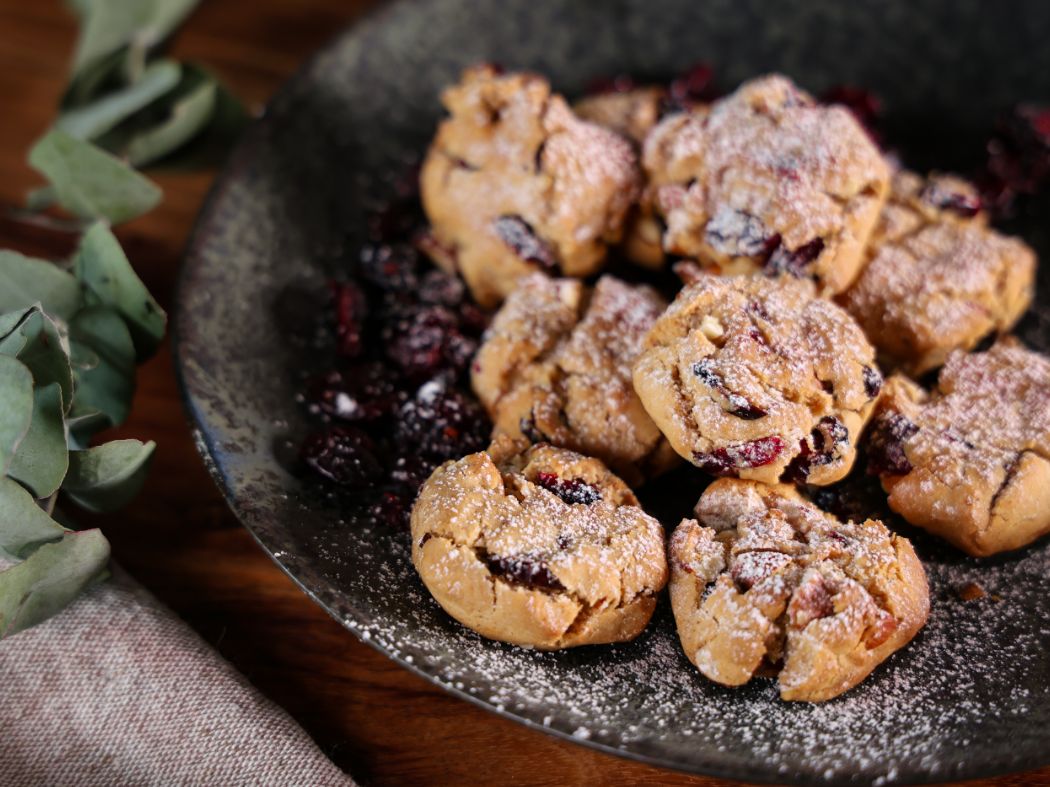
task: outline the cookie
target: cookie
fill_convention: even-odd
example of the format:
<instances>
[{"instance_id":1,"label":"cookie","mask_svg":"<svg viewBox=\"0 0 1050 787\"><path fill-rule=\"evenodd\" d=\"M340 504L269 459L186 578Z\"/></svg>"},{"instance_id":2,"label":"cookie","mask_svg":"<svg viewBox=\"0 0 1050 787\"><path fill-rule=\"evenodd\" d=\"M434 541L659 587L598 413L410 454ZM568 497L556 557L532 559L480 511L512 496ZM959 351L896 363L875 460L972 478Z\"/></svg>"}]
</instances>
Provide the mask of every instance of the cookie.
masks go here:
<instances>
[{"instance_id":1,"label":"cookie","mask_svg":"<svg viewBox=\"0 0 1050 787\"><path fill-rule=\"evenodd\" d=\"M610 276L603 276L592 289L575 279L551 279L536 273L522 280L496 315L472 364L472 384L494 423L494 432L569 448L602 460L632 484L661 473L679 460L634 393L630 369L641 348L642 340L667 303L649 286L630 285Z\"/></svg>"},{"instance_id":2,"label":"cookie","mask_svg":"<svg viewBox=\"0 0 1050 787\"><path fill-rule=\"evenodd\" d=\"M587 96L573 103L573 111L582 119L613 130L640 146L648 134L660 119L664 105L667 100L667 89L657 86L643 86L620 90L615 90Z\"/></svg>"},{"instance_id":3,"label":"cookie","mask_svg":"<svg viewBox=\"0 0 1050 787\"><path fill-rule=\"evenodd\" d=\"M577 118L563 98L551 92L549 84L539 76L525 73L499 74L489 66L467 69L461 82L443 92L443 103L451 115L440 126L420 171L421 197L431 228L436 263L459 270L479 304L488 307L498 304L513 288L518 278L536 270L573 276L587 276L602 267L608 244L620 241L625 216L640 187L640 174L633 146L617 133Z\"/></svg>"},{"instance_id":4,"label":"cookie","mask_svg":"<svg viewBox=\"0 0 1050 787\"><path fill-rule=\"evenodd\" d=\"M683 520L671 537L669 549L671 602L682 646L691 662L709 679L728 686L745 685L755 674L777 673L781 699L817 702L831 699L857 685L879 664L910 641L925 623L930 606L926 574L909 541L890 532L880 521L842 522L803 499L793 487L721 478L707 489L696 506L696 520Z\"/></svg>"},{"instance_id":5,"label":"cookie","mask_svg":"<svg viewBox=\"0 0 1050 787\"><path fill-rule=\"evenodd\" d=\"M1033 296L1036 261L1033 251L1021 241L1001 235L988 227L980 210L980 200L974 186L958 178L935 174L925 178L904 170L894 176L891 194L868 250L869 261L858 279L842 297L842 304L856 318L885 361L912 375L919 375L942 364L951 351L973 349L987 334L1007 332L1026 310Z\"/></svg>"},{"instance_id":6,"label":"cookie","mask_svg":"<svg viewBox=\"0 0 1050 787\"><path fill-rule=\"evenodd\" d=\"M890 172L878 150L850 112L840 106L822 106L782 76L768 76L747 82L731 95L708 106L665 118L648 134L642 160L657 213L667 222L662 244L667 252L694 258L720 273L746 273L762 270L814 279L822 293L840 293L853 281L861 267L864 249L887 195Z\"/></svg>"},{"instance_id":7,"label":"cookie","mask_svg":"<svg viewBox=\"0 0 1050 787\"><path fill-rule=\"evenodd\" d=\"M546 650L631 640L646 627L668 576L661 523L644 513L630 489L598 460L544 444L521 451L521 445L505 438L495 441L490 449L440 466L423 486L411 514L412 560L431 595L452 617L485 637Z\"/></svg>"},{"instance_id":8,"label":"cookie","mask_svg":"<svg viewBox=\"0 0 1050 787\"><path fill-rule=\"evenodd\" d=\"M685 287L648 333L633 371L634 387L648 413L679 454L707 472L773 483L779 480L825 485L845 477L853 463L857 440L871 413L882 383L872 348L852 318L842 308L817 296L811 282L790 278L777 281L763 276L722 277L706 274Z\"/></svg>"},{"instance_id":9,"label":"cookie","mask_svg":"<svg viewBox=\"0 0 1050 787\"><path fill-rule=\"evenodd\" d=\"M1050 531L1050 360L1023 347L1016 339L1003 338L985 353L952 353L941 370L936 388L930 393L902 377L891 377L871 428L867 447L869 469L879 475L891 508L911 523L940 536L971 555L981 557L1021 547Z\"/></svg>"}]
</instances>

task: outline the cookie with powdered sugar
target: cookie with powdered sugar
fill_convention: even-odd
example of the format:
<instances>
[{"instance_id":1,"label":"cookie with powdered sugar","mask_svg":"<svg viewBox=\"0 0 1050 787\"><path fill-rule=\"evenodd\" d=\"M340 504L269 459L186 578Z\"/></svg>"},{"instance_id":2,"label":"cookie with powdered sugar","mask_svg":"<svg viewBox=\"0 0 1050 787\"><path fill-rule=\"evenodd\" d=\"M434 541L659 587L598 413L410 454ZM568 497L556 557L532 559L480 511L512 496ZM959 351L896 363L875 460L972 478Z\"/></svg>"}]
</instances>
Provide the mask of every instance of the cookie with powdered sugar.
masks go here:
<instances>
[{"instance_id":1,"label":"cookie with powdered sugar","mask_svg":"<svg viewBox=\"0 0 1050 787\"><path fill-rule=\"evenodd\" d=\"M658 521L644 513L628 486L597 460L547 445L527 447L508 438L497 439L488 450L439 466L422 488L411 515L412 560L420 576L435 600L454 618L485 637L545 650L631 640L646 627L656 606L656 595L666 584L667 574L663 528Z\"/></svg>"},{"instance_id":2,"label":"cookie with powdered sugar","mask_svg":"<svg viewBox=\"0 0 1050 787\"><path fill-rule=\"evenodd\" d=\"M577 118L561 96L552 93L548 81L531 73L502 74L488 65L467 69L460 83L444 91L443 102L451 115L440 126L425 159L420 176L422 202L433 233L426 246L439 265L460 272L478 303L494 307L513 289L518 278L535 271L584 277L598 270L604 262L608 245L621 239L625 217L640 188L640 171L633 146L617 133Z\"/></svg>"},{"instance_id":3,"label":"cookie with powdered sugar","mask_svg":"<svg viewBox=\"0 0 1050 787\"><path fill-rule=\"evenodd\" d=\"M523 280L495 315L472 365L472 386L492 418L495 434L524 437L534 442L547 442L599 458L631 483L638 483L671 467L679 460L635 394L631 377L632 364L640 351L643 338L667 305L663 298L650 287L628 284L610 276L603 276L592 289L574 279L552 279L536 274Z\"/></svg>"},{"instance_id":4,"label":"cookie with powdered sugar","mask_svg":"<svg viewBox=\"0 0 1050 787\"><path fill-rule=\"evenodd\" d=\"M913 638L925 623L930 606L926 574L909 541L892 533L880 521L842 522L802 498L794 487L721 479L707 489L696 506L696 519L684 519L672 535L669 549L671 601L682 646L691 662L709 679L731 687L747 683L757 674L776 673L782 699L817 702L834 698L861 682L874 668Z\"/></svg>"},{"instance_id":5,"label":"cookie with powdered sugar","mask_svg":"<svg viewBox=\"0 0 1050 787\"><path fill-rule=\"evenodd\" d=\"M845 477L854 462L858 438L873 409L882 384L873 349L849 314L831 302L816 296L811 282L794 279L773 280L762 276L734 277L702 275L683 289L647 335L633 371L634 388L652 419L681 456L708 472L772 483L780 480L825 485Z\"/></svg>"},{"instance_id":6,"label":"cookie with powdered sugar","mask_svg":"<svg viewBox=\"0 0 1050 787\"><path fill-rule=\"evenodd\" d=\"M1050 359L1024 348L1015 338L1004 338L982 353L953 352L940 372L936 388L929 393L903 377L891 377L873 423L868 444L869 469L879 474L891 508L911 523L940 536L971 555L980 557L1019 548L1050 532L1050 382Z\"/></svg>"},{"instance_id":7,"label":"cookie with powdered sugar","mask_svg":"<svg viewBox=\"0 0 1050 787\"><path fill-rule=\"evenodd\" d=\"M878 149L848 109L821 105L783 76L773 75L749 81L723 100L663 119L646 138L642 161L653 205L666 224L662 245L667 252L696 259L720 273L749 273L757 270L814 279L822 293L836 293L846 289L860 271L864 249L888 192L890 172Z\"/></svg>"},{"instance_id":8,"label":"cookie with powdered sugar","mask_svg":"<svg viewBox=\"0 0 1050 787\"><path fill-rule=\"evenodd\" d=\"M891 194L869 246L867 264L854 285L842 295L841 303L856 318L884 359L914 376L939 366L954 349L970 350L989 334L1008 332L1032 302L1037 258L1023 241L1000 234L987 226L976 187L956 177L936 173L925 178L903 170L894 176Z\"/></svg>"}]
</instances>

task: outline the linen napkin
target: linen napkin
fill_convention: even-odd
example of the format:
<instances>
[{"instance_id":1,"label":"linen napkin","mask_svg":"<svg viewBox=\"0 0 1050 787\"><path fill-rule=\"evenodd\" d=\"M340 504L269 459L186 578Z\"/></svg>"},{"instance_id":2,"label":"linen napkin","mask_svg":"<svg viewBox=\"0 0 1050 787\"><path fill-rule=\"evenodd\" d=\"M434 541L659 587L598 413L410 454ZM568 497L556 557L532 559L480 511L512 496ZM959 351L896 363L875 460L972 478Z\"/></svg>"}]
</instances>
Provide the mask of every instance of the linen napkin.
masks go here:
<instances>
[{"instance_id":1,"label":"linen napkin","mask_svg":"<svg viewBox=\"0 0 1050 787\"><path fill-rule=\"evenodd\" d=\"M55 785L353 785L288 714L257 691L190 628L118 568L110 580L94 587L59 615L0 644L0 786Z\"/></svg>"}]
</instances>

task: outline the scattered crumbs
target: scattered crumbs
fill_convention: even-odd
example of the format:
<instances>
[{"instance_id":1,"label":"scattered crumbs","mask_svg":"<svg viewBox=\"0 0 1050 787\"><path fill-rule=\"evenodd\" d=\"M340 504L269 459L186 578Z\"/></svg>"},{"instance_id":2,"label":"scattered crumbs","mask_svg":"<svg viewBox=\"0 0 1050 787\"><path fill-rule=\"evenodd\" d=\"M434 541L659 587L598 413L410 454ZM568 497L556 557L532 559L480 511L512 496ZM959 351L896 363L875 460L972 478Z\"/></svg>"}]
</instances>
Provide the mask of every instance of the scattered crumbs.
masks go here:
<instances>
[{"instance_id":1,"label":"scattered crumbs","mask_svg":"<svg viewBox=\"0 0 1050 787\"><path fill-rule=\"evenodd\" d=\"M590 738L591 734L589 730L585 727L579 727L573 731L572 736L577 739L586 740Z\"/></svg>"},{"instance_id":2,"label":"scattered crumbs","mask_svg":"<svg viewBox=\"0 0 1050 787\"><path fill-rule=\"evenodd\" d=\"M956 589L956 593L960 599L967 602L976 600L987 597L987 593L979 583L974 581L970 581L959 585Z\"/></svg>"}]
</instances>

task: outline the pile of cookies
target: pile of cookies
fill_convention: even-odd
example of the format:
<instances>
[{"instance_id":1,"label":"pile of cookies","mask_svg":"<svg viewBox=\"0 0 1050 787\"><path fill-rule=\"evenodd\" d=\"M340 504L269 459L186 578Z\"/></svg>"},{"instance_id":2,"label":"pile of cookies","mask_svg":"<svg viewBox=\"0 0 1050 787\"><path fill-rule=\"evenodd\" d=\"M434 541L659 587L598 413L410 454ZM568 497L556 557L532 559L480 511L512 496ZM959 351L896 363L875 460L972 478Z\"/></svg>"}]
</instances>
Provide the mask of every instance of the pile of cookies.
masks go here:
<instances>
[{"instance_id":1,"label":"pile of cookies","mask_svg":"<svg viewBox=\"0 0 1050 787\"><path fill-rule=\"evenodd\" d=\"M421 196L431 226L428 246L437 265L461 276L479 303L499 308L471 367L473 388L495 424L491 447L438 468L422 488L411 515L413 561L429 591L449 614L488 638L544 649L629 640L644 630L666 584L685 654L704 676L725 685L741 685L756 675L777 676L784 700L825 701L853 687L924 626L930 603L925 572L910 543L877 520L843 522L812 504L805 491L844 479L862 446L898 514L977 557L1018 548L1050 531L1050 361L1004 337L1032 301L1036 261L1030 248L989 228L973 186L955 177L904 171L889 163L849 110L821 104L780 75L755 79L713 103L669 107L661 88L647 87L589 97L572 108L542 77L472 67L443 97L447 111L421 170ZM631 491L685 460L718 478L669 537ZM648 269L673 266L685 284L670 304L653 288L597 274L610 249ZM941 368L932 391L914 380ZM989 336L1000 336L989 350L974 350Z\"/></svg>"}]
</instances>

